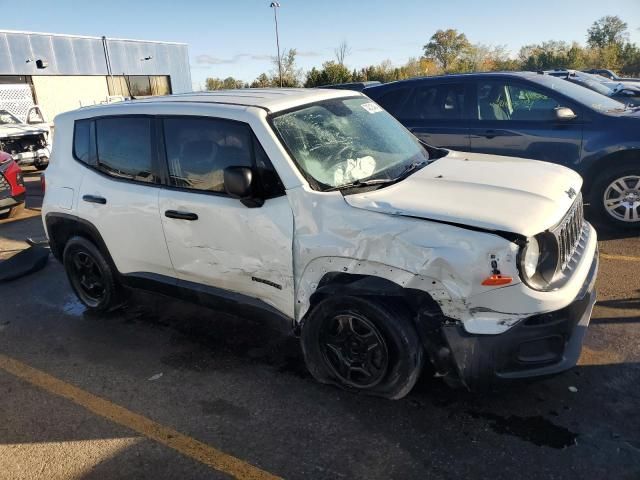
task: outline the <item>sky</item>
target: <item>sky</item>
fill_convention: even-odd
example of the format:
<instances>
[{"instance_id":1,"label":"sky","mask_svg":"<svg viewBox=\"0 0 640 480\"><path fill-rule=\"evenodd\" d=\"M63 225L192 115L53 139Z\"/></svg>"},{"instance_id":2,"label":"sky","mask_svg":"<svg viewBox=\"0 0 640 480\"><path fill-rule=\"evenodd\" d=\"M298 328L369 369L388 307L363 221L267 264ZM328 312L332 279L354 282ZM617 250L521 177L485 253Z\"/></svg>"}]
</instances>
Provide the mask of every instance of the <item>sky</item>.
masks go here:
<instances>
[{"instance_id":1,"label":"sky","mask_svg":"<svg viewBox=\"0 0 640 480\"><path fill-rule=\"evenodd\" d=\"M281 50L292 48L298 49L298 65L305 70L334 58L334 48L345 40L352 50L345 62L349 68L358 68L388 59L395 65L405 64L409 57L421 56L422 47L436 30L454 28L466 34L471 42L492 45L505 45L515 56L521 46L553 39L585 44L587 28L603 15L618 15L629 24L630 41L640 44L640 0L539 0L527 3L511 0L448 0L444 1L422 0L281 0L278 15ZM196 90L209 77L233 77L250 82L261 73L273 70L271 59L276 53L273 11L266 0L164 0L144 1L0 0L1 29L181 42L188 43L192 78Z\"/></svg>"}]
</instances>

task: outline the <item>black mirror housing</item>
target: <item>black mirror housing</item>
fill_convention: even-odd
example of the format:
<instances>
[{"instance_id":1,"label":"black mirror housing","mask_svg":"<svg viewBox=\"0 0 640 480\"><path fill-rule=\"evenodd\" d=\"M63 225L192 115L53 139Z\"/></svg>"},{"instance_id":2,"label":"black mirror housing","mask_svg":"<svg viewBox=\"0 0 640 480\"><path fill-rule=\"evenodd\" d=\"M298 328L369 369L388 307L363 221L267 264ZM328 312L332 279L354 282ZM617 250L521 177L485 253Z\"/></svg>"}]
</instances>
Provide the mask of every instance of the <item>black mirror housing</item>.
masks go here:
<instances>
[{"instance_id":1,"label":"black mirror housing","mask_svg":"<svg viewBox=\"0 0 640 480\"><path fill-rule=\"evenodd\" d=\"M251 168L242 166L232 166L224 169L224 187L227 194L232 198L238 199L246 206L250 208L260 207L264 204L264 200L256 195L253 186L253 179L254 175Z\"/></svg>"}]
</instances>

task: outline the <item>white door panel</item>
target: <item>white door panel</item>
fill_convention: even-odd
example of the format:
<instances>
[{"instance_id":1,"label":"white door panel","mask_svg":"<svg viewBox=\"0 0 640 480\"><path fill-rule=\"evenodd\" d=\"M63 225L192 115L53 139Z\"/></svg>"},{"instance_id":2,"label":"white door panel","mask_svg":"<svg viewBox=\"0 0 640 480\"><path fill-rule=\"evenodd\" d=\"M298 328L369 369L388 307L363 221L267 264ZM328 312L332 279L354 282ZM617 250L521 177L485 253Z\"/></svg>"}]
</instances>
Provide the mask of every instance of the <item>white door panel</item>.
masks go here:
<instances>
[{"instance_id":1,"label":"white door panel","mask_svg":"<svg viewBox=\"0 0 640 480\"><path fill-rule=\"evenodd\" d=\"M293 318L293 276L292 253L293 223L292 211L286 196L268 200L259 208L247 208L239 201L226 196L167 189L160 191L159 208L172 263L179 278L243 294L263 301ZM196 214L197 220L188 220L169 218L164 214L168 210Z\"/></svg>"},{"instance_id":2,"label":"white door panel","mask_svg":"<svg viewBox=\"0 0 640 480\"><path fill-rule=\"evenodd\" d=\"M120 273L147 272L173 277L174 273L167 250L158 209L158 199L160 188L123 181L113 180L90 170L84 175L78 199L78 212L80 217L92 223L99 231ZM106 199L106 204L93 203L82 199L87 195Z\"/></svg>"}]
</instances>

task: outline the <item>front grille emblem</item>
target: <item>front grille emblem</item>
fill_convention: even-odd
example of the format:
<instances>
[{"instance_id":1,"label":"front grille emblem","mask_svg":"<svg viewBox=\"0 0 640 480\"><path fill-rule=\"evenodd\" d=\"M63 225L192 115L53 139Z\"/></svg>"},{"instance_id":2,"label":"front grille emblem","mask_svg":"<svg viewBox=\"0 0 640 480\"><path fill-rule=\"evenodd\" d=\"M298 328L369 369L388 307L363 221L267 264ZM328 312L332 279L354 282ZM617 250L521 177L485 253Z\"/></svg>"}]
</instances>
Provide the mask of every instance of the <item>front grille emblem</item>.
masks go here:
<instances>
[{"instance_id":1,"label":"front grille emblem","mask_svg":"<svg viewBox=\"0 0 640 480\"><path fill-rule=\"evenodd\" d=\"M571 200L572 199L577 195L577 194L576 190L572 187L571 187L565 192Z\"/></svg>"}]
</instances>

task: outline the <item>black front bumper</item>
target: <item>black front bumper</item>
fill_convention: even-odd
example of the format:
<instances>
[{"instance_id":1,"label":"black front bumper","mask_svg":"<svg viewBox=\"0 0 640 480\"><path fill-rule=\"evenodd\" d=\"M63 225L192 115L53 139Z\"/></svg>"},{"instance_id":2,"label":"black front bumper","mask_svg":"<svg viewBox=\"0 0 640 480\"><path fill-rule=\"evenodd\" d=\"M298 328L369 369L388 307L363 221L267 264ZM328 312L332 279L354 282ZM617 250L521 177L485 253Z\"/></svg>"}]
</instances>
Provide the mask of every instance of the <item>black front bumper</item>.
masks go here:
<instances>
[{"instance_id":1,"label":"black front bumper","mask_svg":"<svg viewBox=\"0 0 640 480\"><path fill-rule=\"evenodd\" d=\"M596 252L588 275L580 292L573 302L561 310L533 316L524 319L504 333L496 335L480 335L467 333L462 325L457 324L443 326L443 332L450 351L449 360L457 372L461 381L470 389L474 389L506 380L551 375L571 368L577 363L596 299L595 282L598 266L598 256Z\"/></svg>"}]
</instances>

